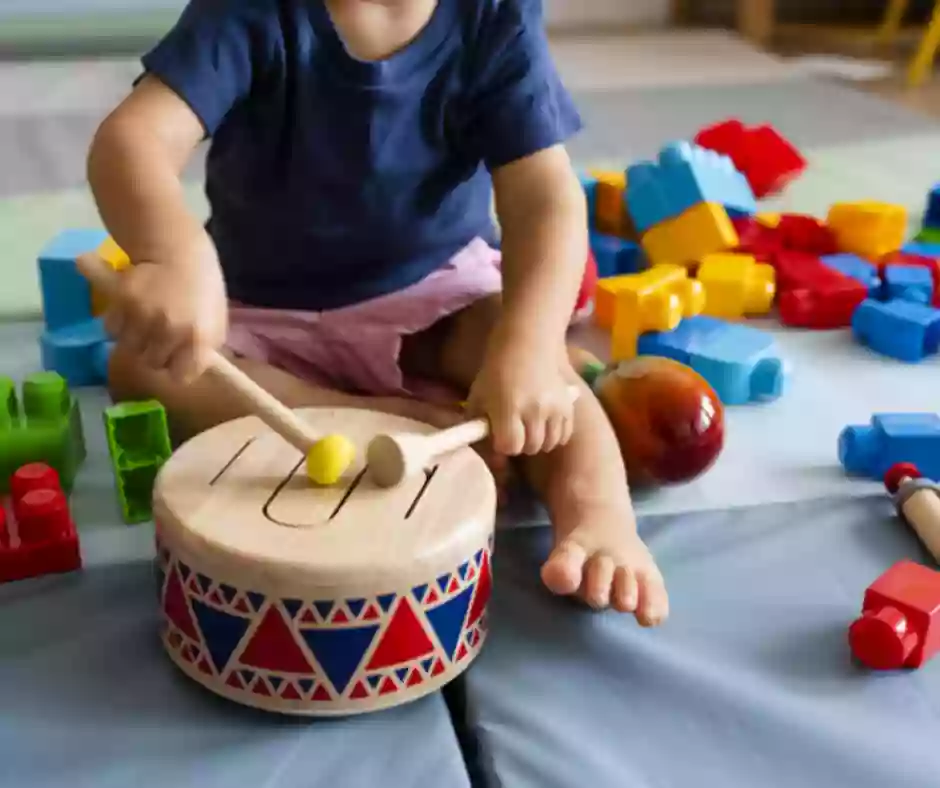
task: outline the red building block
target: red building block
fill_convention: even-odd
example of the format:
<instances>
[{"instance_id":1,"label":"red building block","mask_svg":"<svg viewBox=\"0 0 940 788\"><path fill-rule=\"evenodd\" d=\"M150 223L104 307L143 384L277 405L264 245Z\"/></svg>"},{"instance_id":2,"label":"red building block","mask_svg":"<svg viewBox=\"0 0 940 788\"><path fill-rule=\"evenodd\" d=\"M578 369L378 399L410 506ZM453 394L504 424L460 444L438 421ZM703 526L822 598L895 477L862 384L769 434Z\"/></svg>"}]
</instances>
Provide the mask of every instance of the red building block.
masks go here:
<instances>
[{"instance_id":1,"label":"red building block","mask_svg":"<svg viewBox=\"0 0 940 788\"><path fill-rule=\"evenodd\" d=\"M904 668L918 668L934 656L940 648L940 572L910 561L902 561L891 567L868 588L863 601L862 614L849 628L848 637L852 653L863 665L876 670L892 670Z\"/></svg>"},{"instance_id":2,"label":"red building block","mask_svg":"<svg viewBox=\"0 0 940 788\"><path fill-rule=\"evenodd\" d=\"M862 283L824 265L818 257L806 253L785 251L775 254L770 261L777 273L778 311L781 323L794 327L825 329L840 328L850 326L854 312L868 296L867 288Z\"/></svg>"},{"instance_id":3,"label":"red building block","mask_svg":"<svg viewBox=\"0 0 940 788\"><path fill-rule=\"evenodd\" d=\"M11 480L12 510L16 528L15 536L6 511L0 508L0 582L8 582L47 574L67 572L79 569L82 565L77 531L71 517L66 496L61 487L57 473L47 465L37 463L21 467Z\"/></svg>"},{"instance_id":4,"label":"red building block","mask_svg":"<svg viewBox=\"0 0 940 788\"><path fill-rule=\"evenodd\" d=\"M889 254L879 260L879 275L884 277L884 269L888 266L911 266L928 268L931 273L934 285L932 305L940 308L940 259L897 251Z\"/></svg>"},{"instance_id":5,"label":"red building block","mask_svg":"<svg viewBox=\"0 0 940 788\"><path fill-rule=\"evenodd\" d=\"M585 273L582 279L575 307L575 314L574 318L576 321L582 318L589 313L594 301L599 276L598 273L597 263L593 252L589 250L586 264Z\"/></svg>"},{"instance_id":6,"label":"red building block","mask_svg":"<svg viewBox=\"0 0 940 788\"><path fill-rule=\"evenodd\" d=\"M739 238L739 246L735 251L745 254L751 254L760 261L764 262L783 249L782 238L775 228L768 227L751 216L734 217L732 221Z\"/></svg>"},{"instance_id":7,"label":"red building block","mask_svg":"<svg viewBox=\"0 0 940 788\"><path fill-rule=\"evenodd\" d=\"M748 127L736 119L731 119L703 129L695 137L696 144L728 156L740 172L745 175L756 197L761 198L781 191L805 170L807 163L797 149L769 125Z\"/></svg>"},{"instance_id":8,"label":"red building block","mask_svg":"<svg viewBox=\"0 0 940 788\"><path fill-rule=\"evenodd\" d=\"M839 249L835 235L824 222L812 216L799 214L782 214L779 224L776 229L782 248L789 250L809 253L820 256L838 253Z\"/></svg>"}]
</instances>

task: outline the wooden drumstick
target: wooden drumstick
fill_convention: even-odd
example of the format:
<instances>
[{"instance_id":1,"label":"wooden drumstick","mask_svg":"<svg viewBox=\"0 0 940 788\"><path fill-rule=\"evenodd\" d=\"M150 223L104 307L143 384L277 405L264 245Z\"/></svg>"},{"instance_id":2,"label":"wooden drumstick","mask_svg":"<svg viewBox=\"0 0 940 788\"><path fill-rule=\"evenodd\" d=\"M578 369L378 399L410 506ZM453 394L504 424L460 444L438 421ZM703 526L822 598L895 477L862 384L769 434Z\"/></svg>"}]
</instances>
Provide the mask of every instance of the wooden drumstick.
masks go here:
<instances>
[{"instance_id":1,"label":"wooden drumstick","mask_svg":"<svg viewBox=\"0 0 940 788\"><path fill-rule=\"evenodd\" d=\"M897 464L890 469L885 477L885 486L894 496L900 514L916 533L920 540L936 561L940 562L940 495L935 488L924 483L917 468L909 464Z\"/></svg>"},{"instance_id":2,"label":"wooden drumstick","mask_svg":"<svg viewBox=\"0 0 940 788\"><path fill-rule=\"evenodd\" d=\"M367 448L367 466L374 482L381 487L393 487L445 455L483 440L490 434L490 424L486 418L477 418L429 435L407 434L381 434L371 440ZM577 400L581 390L572 385L568 390L573 401Z\"/></svg>"},{"instance_id":3,"label":"wooden drumstick","mask_svg":"<svg viewBox=\"0 0 940 788\"><path fill-rule=\"evenodd\" d=\"M311 449L321 437L291 410L255 382L219 352L211 351L208 368L240 396L253 413L271 429L307 457ZM120 274L95 253L88 253L77 258L77 265L82 274L93 284L107 294L115 292Z\"/></svg>"}]
</instances>

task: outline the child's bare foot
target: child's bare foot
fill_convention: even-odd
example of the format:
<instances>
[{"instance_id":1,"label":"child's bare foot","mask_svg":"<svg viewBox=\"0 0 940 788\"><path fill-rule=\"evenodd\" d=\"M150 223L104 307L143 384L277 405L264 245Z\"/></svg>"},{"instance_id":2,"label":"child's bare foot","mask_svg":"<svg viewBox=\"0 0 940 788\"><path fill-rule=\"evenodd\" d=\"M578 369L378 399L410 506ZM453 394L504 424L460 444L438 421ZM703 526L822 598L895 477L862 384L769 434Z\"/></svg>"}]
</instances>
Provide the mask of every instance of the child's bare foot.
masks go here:
<instances>
[{"instance_id":1,"label":"child's bare foot","mask_svg":"<svg viewBox=\"0 0 940 788\"><path fill-rule=\"evenodd\" d=\"M580 505L554 511L555 548L541 570L542 580L551 591L560 595L576 595L595 609L613 608L623 613L634 613L641 626L657 626L668 617L668 599L663 578L651 554L636 532L632 510L628 501L595 503L589 506Z\"/></svg>"}]
</instances>

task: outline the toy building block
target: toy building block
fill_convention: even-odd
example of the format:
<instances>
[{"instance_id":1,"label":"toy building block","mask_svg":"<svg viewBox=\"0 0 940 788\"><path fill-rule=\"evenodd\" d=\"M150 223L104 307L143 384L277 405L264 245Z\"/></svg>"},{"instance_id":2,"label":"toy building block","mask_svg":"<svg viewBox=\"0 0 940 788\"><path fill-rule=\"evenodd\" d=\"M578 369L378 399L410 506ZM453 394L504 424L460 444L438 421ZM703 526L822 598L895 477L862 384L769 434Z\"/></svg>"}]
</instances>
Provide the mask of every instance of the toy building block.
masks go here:
<instances>
[{"instance_id":1,"label":"toy building block","mask_svg":"<svg viewBox=\"0 0 940 788\"><path fill-rule=\"evenodd\" d=\"M626 219L624 196L626 185L626 175L622 172L592 171L591 173L596 179L595 214L594 227L599 232L620 237L630 237L632 233L632 227Z\"/></svg>"},{"instance_id":2,"label":"toy building block","mask_svg":"<svg viewBox=\"0 0 940 788\"><path fill-rule=\"evenodd\" d=\"M778 312L781 322L786 326L819 329L829 329L849 326L858 307L869 295L865 285L825 265L815 255L788 251L776 254L772 259L777 278Z\"/></svg>"},{"instance_id":3,"label":"toy building block","mask_svg":"<svg viewBox=\"0 0 940 788\"><path fill-rule=\"evenodd\" d=\"M7 492L9 480L17 468L30 463L45 462L58 472L63 488L67 491L71 490L78 469L86 457L86 451L79 404L63 379L58 373L40 372L26 378L22 387L22 402L18 400L15 384L8 378L0 378L0 479L0 492Z\"/></svg>"},{"instance_id":4,"label":"toy building block","mask_svg":"<svg viewBox=\"0 0 940 788\"><path fill-rule=\"evenodd\" d=\"M593 310L593 306L595 298L598 279L598 274L596 261L592 251L588 249L585 271L579 290L574 311L573 322L577 322L589 316Z\"/></svg>"},{"instance_id":5,"label":"toy building block","mask_svg":"<svg viewBox=\"0 0 940 788\"><path fill-rule=\"evenodd\" d=\"M915 237L915 241L928 244L940 245L940 228L930 227L923 227Z\"/></svg>"},{"instance_id":6,"label":"toy building block","mask_svg":"<svg viewBox=\"0 0 940 788\"><path fill-rule=\"evenodd\" d=\"M639 340L638 347L640 355L657 355L673 359L694 369L712 386L721 401L727 405L733 405L778 399L783 392L786 381L786 366L779 356L773 337L768 333L749 326L727 323L716 318L700 315L683 320L676 329L669 332L644 334Z\"/></svg>"},{"instance_id":7,"label":"toy building block","mask_svg":"<svg viewBox=\"0 0 940 788\"><path fill-rule=\"evenodd\" d=\"M899 249L904 242L908 222L907 211L904 206L870 201L835 204L830 208L827 219L827 224L834 234L838 243L840 251L853 253L870 258L878 258Z\"/></svg>"},{"instance_id":8,"label":"toy building block","mask_svg":"<svg viewBox=\"0 0 940 788\"><path fill-rule=\"evenodd\" d=\"M929 271L933 282L933 289L931 302L933 306L940 307L940 258L936 258L899 251L890 254L881 259L880 263L883 280L888 267L897 267L902 266L923 268Z\"/></svg>"},{"instance_id":9,"label":"toy building block","mask_svg":"<svg viewBox=\"0 0 940 788\"><path fill-rule=\"evenodd\" d=\"M687 142L677 142L666 146L659 154L658 162L643 162L630 166L627 171L626 205L635 227L642 234L668 220L676 218L695 206L705 202L723 206L726 211L741 215L753 215L756 211L756 200L749 184L728 157Z\"/></svg>"},{"instance_id":10,"label":"toy building block","mask_svg":"<svg viewBox=\"0 0 940 788\"><path fill-rule=\"evenodd\" d=\"M589 228L594 228L596 220L596 204L597 178L593 175L589 173L579 172L579 179L584 192L587 204L588 220L588 224Z\"/></svg>"},{"instance_id":11,"label":"toy building block","mask_svg":"<svg viewBox=\"0 0 940 788\"><path fill-rule=\"evenodd\" d=\"M112 238L108 236L98 249L97 252L101 259L116 271L121 271L130 266L130 258L117 244ZM97 317L103 314L107 307L107 297L92 285L91 292L92 315Z\"/></svg>"},{"instance_id":12,"label":"toy building block","mask_svg":"<svg viewBox=\"0 0 940 788\"><path fill-rule=\"evenodd\" d=\"M769 125L748 127L736 119L731 119L701 130L694 139L697 144L729 157L737 168L747 179L756 197L761 198L780 192L806 169L806 162L797 149Z\"/></svg>"},{"instance_id":13,"label":"toy building block","mask_svg":"<svg viewBox=\"0 0 940 788\"><path fill-rule=\"evenodd\" d=\"M940 416L933 413L884 413L873 415L868 425L849 425L842 430L838 439L838 454L840 462L847 474L881 481L891 467L901 462L915 464L924 476L936 479L940 478Z\"/></svg>"},{"instance_id":14,"label":"toy building block","mask_svg":"<svg viewBox=\"0 0 940 788\"><path fill-rule=\"evenodd\" d=\"M940 240L933 242L920 240L907 243L902 246L900 251L906 254L920 256L937 259L940 259Z\"/></svg>"},{"instance_id":15,"label":"toy building block","mask_svg":"<svg viewBox=\"0 0 940 788\"><path fill-rule=\"evenodd\" d=\"M854 254L846 253L822 256L820 259L823 264L859 282L865 286L872 297L878 297L882 288L882 280L879 274L878 267L872 263Z\"/></svg>"},{"instance_id":16,"label":"toy building block","mask_svg":"<svg viewBox=\"0 0 940 788\"><path fill-rule=\"evenodd\" d=\"M107 233L102 230L65 230L47 244L39 254L38 262L40 285L45 325L46 330L54 330L90 320L92 316L90 285L78 270L75 261L78 255L96 250L107 238Z\"/></svg>"},{"instance_id":17,"label":"toy building block","mask_svg":"<svg viewBox=\"0 0 940 788\"><path fill-rule=\"evenodd\" d=\"M706 315L734 320L746 316L768 314L773 304L775 293L775 272L772 266L757 262L753 255L727 254L710 255L704 258L697 272L697 279L702 283L705 293L705 304L702 312Z\"/></svg>"},{"instance_id":18,"label":"toy building block","mask_svg":"<svg viewBox=\"0 0 940 788\"><path fill-rule=\"evenodd\" d=\"M778 227L782 219L782 213L767 212L757 213L754 218L760 224L769 229L774 229Z\"/></svg>"},{"instance_id":19,"label":"toy building block","mask_svg":"<svg viewBox=\"0 0 940 788\"><path fill-rule=\"evenodd\" d=\"M153 487L158 472L172 452L164 408L156 400L132 403L124 403L107 408L103 416L109 450L123 519L127 525L151 520Z\"/></svg>"},{"instance_id":20,"label":"toy building block","mask_svg":"<svg viewBox=\"0 0 940 788\"><path fill-rule=\"evenodd\" d=\"M740 240L727 212L721 205L710 203L700 203L674 218L659 224L646 232L641 239L641 244L651 265L674 264L689 266L697 265L706 255L735 250L739 245Z\"/></svg>"},{"instance_id":21,"label":"toy building block","mask_svg":"<svg viewBox=\"0 0 940 788\"><path fill-rule=\"evenodd\" d=\"M779 223L776 229L779 235L781 248L788 250L810 253L820 256L834 254L839 251L837 238L833 232L825 223L813 216L801 214L786 213L782 215Z\"/></svg>"},{"instance_id":22,"label":"toy building block","mask_svg":"<svg viewBox=\"0 0 940 788\"><path fill-rule=\"evenodd\" d=\"M55 471L47 465L37 463L24 466L4 480L12 492L12 503L9 513L0 508L0 582L10 582L38 576L75 571L81 568L82 563L78 535L70 513L67 499Z\"/></svg>"},{"instance_id":23,"label":"toy building block","mask_svg":"<svg viewBox=\"0 0 940 788\"><path fill-rule=\"evenodd\" d=\"M926 267L899 265L889 265L884 267L884 282L881 296L886 300L904 300L928 305L933 303L935 287L934 277L930 269Z\"/></svg>"},{"instance_id":24,"label":"toy building block","mask_svg":"<svg viewBox=\"0 0 940 788\"><path fill-rule=\"evenodd\" d=\"M905 560L894 564L869 587L864 595L861 616L850 625L848 633L849 644L854 657L863 665L874 670L918 669L940 651L940 572L912 561Z\"/></svg>"},{"instance_id":25,"label":"toy building block","mask_svg":"<svg viewBox=\"0 0 940 788\"><path fill-rule=\"evenodd\" d=\"M642 250L638 244L618 237L595 232L591 234L591 247L597 263L598 275L601 279L632 273L637 273L648 267Z\"/></svg>"},{"instance_id":26,"label":"toy building block","mask_svg":"<svg viewBox=\"0 0 940 788\"><path fill-rule=\"evenodd\" d=\"M621 293L630 293L626 303L639 302L662 292L671 293L678 297L681 308L680 315L689 316L700 313L704 303L704 292L700 283L689 278L687 270L680 266L663 265L654 267L640 273L617 276L599 281L595 303L594 321L599 327L610 330L614 328Z\"/></svg>"},{"instance_id":27,"label":"toy building block","mask_svg":"<svg viewBox=\"0 0 940 788\"><path fill-rule=\"evenodd\" d=\"M682 318L699 314L704 305L704 293L701 283L688 277L687 271L679 266L659 266L622 281L616 292L615 315L612 331L610 356L613 362L617 362L634 358L637 354L637 343L641 334L651 331L668 331L677 327Z\"/></svg>"},{"instance_id":28,"label":"toy building block","mask_svg":"<svg viewBox=\"0 0 940 788\"><path fill-rule=\"evenodd\" d=\"M940 230L940 183L931 190L928 199L923 224L924 228L931 228Z\"/></svg>"},{"instance_id":29,"label":"toy building block","mask_svg":"<svg viewBox=\"0 0 940 788\"><path fill-rule=\"evenodd\" d=\"M59 373L70 386L77 387L104 384L107 380L107 360L112 346L100 318L97 318L52 331L45 331L40 338L40 350L43 370Z\"/></svg>"},{"instance_id":30,"label":"toy building block","mask_svg":"<svg viewBox=\"0 0 940 788\"><path fill-rule=\"evenodd\" d=\"M900 300L881 302L870 299L860 305L853 316L852 325L853 333L857 341L878 353L898 360L915 363L937 353L940 343L940 310L922 304Z\"/></svg>"}]
</instances>

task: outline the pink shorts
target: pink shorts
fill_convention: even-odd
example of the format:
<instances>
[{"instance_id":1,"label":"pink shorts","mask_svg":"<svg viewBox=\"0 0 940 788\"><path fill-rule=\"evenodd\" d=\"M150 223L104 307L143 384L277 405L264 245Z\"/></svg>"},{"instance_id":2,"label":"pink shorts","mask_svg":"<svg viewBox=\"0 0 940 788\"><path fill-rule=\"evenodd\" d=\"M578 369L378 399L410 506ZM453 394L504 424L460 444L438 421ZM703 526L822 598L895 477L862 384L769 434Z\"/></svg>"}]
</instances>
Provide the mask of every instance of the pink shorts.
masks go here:
<instances>
[{"instance_id":1,"label":"pink shorts","mask_svg":"<svg viewBox=\"0 0 940 788\"><path fill-rule=\"evenodd\" d=\"M501 292L500 254L481 239L476 239L443 266L408 288L344 308L320 312L267 309L231 304L228 349L238 356L264 362L322 386L349 392L380 396L416 395L423 398L452 397L452 393L431 381L405 379L399 363L403 337L425 330L435 323L481 299Z\"/></svg>"}]
</instances>

